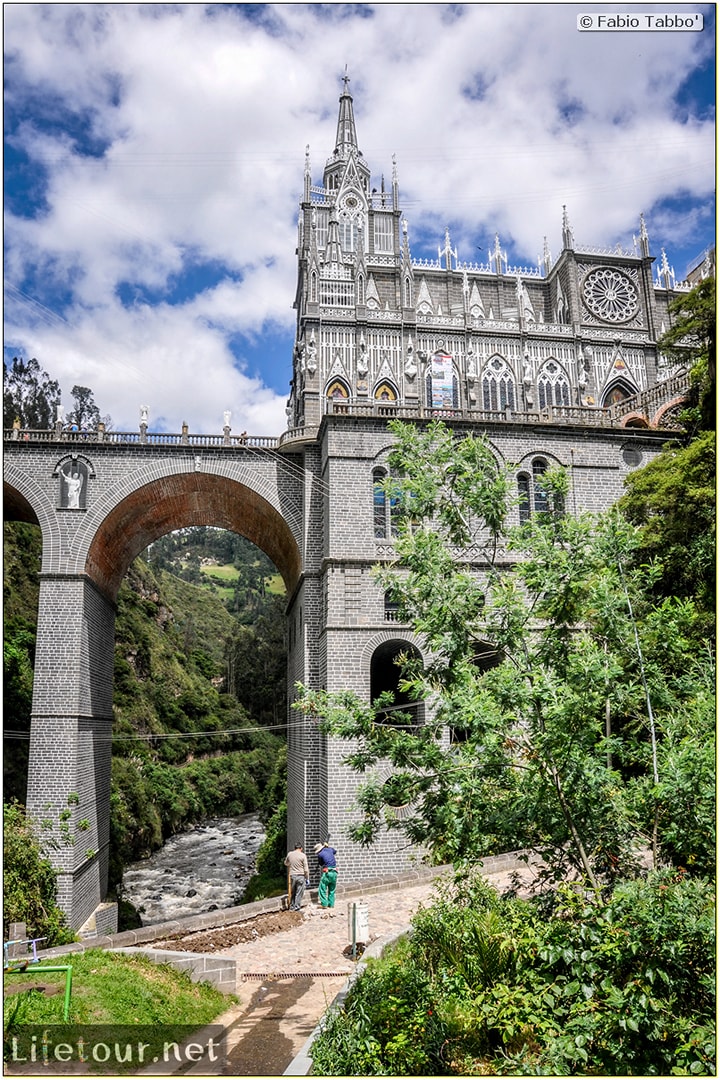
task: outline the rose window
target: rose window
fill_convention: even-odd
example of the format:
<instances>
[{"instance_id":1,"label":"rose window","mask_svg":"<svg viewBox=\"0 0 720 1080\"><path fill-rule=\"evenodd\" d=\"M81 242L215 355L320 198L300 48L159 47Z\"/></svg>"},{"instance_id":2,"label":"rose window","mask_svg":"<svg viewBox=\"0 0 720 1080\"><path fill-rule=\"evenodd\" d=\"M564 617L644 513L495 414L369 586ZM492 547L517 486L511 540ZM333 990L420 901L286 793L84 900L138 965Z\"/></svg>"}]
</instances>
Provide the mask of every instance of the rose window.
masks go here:
<instances>
[{"instance_id":1,"label":"rose window","mask_svg":"<svg viewBox=\"0 0 720 1080\"><path fill-rule=\"evenodd\" d=\"M583 297L588 308L599 318L609 322L625 322L636 314L638 307L638 296L635 286L629 278L618 270L605 268L592 271L586 276L583 287Z\"/></svg>"}]
</instances>

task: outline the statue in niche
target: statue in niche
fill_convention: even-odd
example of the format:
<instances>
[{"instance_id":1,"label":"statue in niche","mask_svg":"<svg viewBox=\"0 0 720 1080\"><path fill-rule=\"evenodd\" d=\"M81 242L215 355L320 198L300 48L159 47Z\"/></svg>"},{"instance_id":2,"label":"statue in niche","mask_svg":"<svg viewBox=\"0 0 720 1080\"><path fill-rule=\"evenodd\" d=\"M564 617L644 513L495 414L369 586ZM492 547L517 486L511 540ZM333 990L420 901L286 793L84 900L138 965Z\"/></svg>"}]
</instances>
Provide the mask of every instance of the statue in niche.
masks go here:
<instances>
[{"instance_id":1,"label":"statue in niche","mask_svg":"<svg viewBox=\"0 0 720 1080\"><path fill-rule=\"evenodd\" d=\"M369 369L367 354L367 347L363 336L361 337L360 344L360 349L357 364L357 369L358 375L362 380L367 376Z\"/></svg>"},{"instance_id":2,"label":"statue in niche","mask_svg":"<svg viewBox=\"0 0 720 1080\"><path fill-rule=\"evenodd\" d=\"M314 334L311 338L306 350L306 366L307 370L311 375L314 374L317 368L317 349L314 337Z\"/></svg>"},{"instance_id":3,"label":"statue in niche","mask_svg":"<svg viewBox=\"0 0 720 1080\"><path fill-rule=\"evenodd\" d=\"M467 364L467 376L468 382L471 386L475 383L478 374L476 361L473 349L469 348L466 356Z\"/></svg>"},{"instance_id":4,"label":"statue in niche","mask_svg":"<svg viewBox=\"0 0 720 1080\"><path fill-rule=\"evenodd\" d=\"M61 507L69 509L81 509L85 478L83 467L77 463L68 463L60 470L61 488Z\"/></svg>"},{"instance_id":5,"label":"statue in niche","mask_svg":"<svg viewBox=\"0 0 720 1080\"><path fill-rule=\"evenodd\" d=\"M587 384L587 363L583 347L581 345L578 350L577 367L577 372L578 388L581 393L585 391Z\"/></svg>"},{"instance_id":6,"label":"statue in niche","mask_svg":"<svg viewBox=\"0 0 720 1080\"><path fill-rule=\"evenodd\" d=\"M414 356L414 349L411 339L408 344L407 353L407 357L404 369L405 376L412 381L417 376L417 367Z\"/></svg>"},{"instance_id":7,"label":"statue in niche","mask_svg":"<svg viewBox=\"0 0 720 1080\"><path fill-rule=\"evenodd\" d=\"M295 350L295 356L299 364L300 371L304 373L305 369L305 352L306 350L304 341L296 343Z\"/></svg>"},{"instance_id":8,"label":"statue in niche","mask_svg":"<svg viewBox=\"0 0 720 1080\"><path fill-rule=\"evenodd\" d=\"M525 353L523 361L522 376L522 380L524 388L526 402L528 406L532 406L534 401L532 391L532 373L529 355Z\"/></svg>"}]
</instances>

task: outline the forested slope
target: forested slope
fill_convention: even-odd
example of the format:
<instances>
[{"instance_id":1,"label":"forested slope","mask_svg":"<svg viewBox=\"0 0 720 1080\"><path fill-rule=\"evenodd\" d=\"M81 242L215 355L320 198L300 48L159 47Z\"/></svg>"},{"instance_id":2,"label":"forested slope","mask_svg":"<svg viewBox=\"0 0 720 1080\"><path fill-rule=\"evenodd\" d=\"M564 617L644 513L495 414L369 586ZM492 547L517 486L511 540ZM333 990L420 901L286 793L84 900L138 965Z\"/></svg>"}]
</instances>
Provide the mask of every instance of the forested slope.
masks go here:
<instances>
[{"instance_id":1,"label":"forested slope","mask_svg":"<svg viewBox=\"0 0 720 1080\"><path fill-rule=\"evenodd\" d=\"M111 815L111 884L119 879L124 864L157 848L167 836L200 817L261 811L267 819L284 792L284 649L282 635L283 597L272 592L274 568L242 538L215 530L185 530L180 539L165 537L150 554L152 565L141 557L133 563L119 591L114 666L114 710ZM24 803L41 551L39 529L22 523L6 523L4 541L5 577L5 737L4 754L5 796ZM253 710L228 691L227 671L237 673L261 654L267 654L268 692L264 695L262 679L254 678L251 689L257 708ZM272 731L261 723L279 719ZM213 570L220 574L221 587L213 579Z\"/></svg>"}]
</instances>

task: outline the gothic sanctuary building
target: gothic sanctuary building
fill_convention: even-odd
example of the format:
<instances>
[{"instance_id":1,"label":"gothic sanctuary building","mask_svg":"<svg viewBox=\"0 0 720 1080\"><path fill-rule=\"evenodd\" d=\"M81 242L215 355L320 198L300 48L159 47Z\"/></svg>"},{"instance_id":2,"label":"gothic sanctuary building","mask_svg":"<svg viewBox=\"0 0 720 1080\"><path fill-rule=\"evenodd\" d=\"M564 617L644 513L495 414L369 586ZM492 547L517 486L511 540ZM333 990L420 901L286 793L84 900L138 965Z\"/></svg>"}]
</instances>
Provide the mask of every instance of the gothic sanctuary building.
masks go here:
<instances>
[{"instance_id":1,"label":"gothic sanctuary building","mask_svg":"<svg viewBox=\"0 0 720 1080\"><path fill-rule=\"evenodd\" d=\"M683 373L670 368L658 349L658 339L671 323L667 305L687 285L676 283L664 252L655 276L648 234L641 216L633 250L601 250L576 243L566 210L562 217L562 251L554 260L545 241L543 258L536 268L511 267L498 236L485 264L460 262L447 230L436 260L413 258L394 159L390 188L376 184L358 145L352 99L345 80L340 98L335 146L324 167L321 185L314 184L307 150L298 227L297 325L284 451L301 453L307 477L305 571L289 605L290 686L297 681L329 690L351 689L367 701L397 686L396 654L411 649L422 655L424 645L401 623L370 575L373 564L393 558L391 512L378 485L387 472L391 416L419 423L438 416L461 432L485 432L499 461L514 468L521 501L515 520L543 508L536 480L551 464L567 467L571 480L570 511L607 509L622 493L625 476L658 453L672 428L687 385ZM353 798L360 779L341 763L351 747L300 723L290 710L288 805L289 841L310 844L331 835L347 879L361 879L406 867L413 856L389 833L369 853L349 843L344 828L354 819Z\"/></svg>"}]
</instances>

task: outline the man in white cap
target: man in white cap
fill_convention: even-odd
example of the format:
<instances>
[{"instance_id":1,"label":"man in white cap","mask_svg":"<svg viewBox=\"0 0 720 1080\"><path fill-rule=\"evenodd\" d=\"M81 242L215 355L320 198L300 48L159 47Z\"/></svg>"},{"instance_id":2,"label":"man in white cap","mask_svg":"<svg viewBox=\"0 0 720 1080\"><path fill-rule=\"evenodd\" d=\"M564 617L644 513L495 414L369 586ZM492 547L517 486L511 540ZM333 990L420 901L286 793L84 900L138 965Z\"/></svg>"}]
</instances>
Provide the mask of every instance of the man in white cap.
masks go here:
<instances>
[{"instance_id":1,"label":"man in white cap","mask_svg":"<svg viewBox=\"0 0 720 1080\"><path fill-rule=\"evenodd\" d=\"M285 865L288 869L290 880L290 910L300 910L302 906L302 901L306 885L309 885L309 866L301 844L297 843L294 850L289 852L285 859Z\"/></svg>"},{"instance_id":2,"label":"man in white cap","mask_svg":"<svg viewBox=\"0 0 720 1080\"><path fill-rule=\"evenodd\" d=\"M337 881L336 850L325 843L317 843L314 848L321 870L321 875L318 890L318 899L322 908L333 908L335 901L335 890Z\"/></svg>"}]
</instances>

